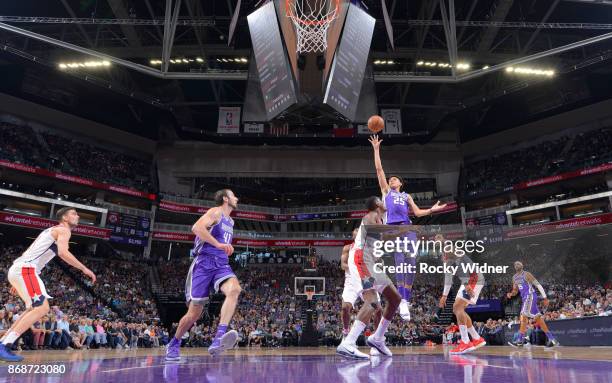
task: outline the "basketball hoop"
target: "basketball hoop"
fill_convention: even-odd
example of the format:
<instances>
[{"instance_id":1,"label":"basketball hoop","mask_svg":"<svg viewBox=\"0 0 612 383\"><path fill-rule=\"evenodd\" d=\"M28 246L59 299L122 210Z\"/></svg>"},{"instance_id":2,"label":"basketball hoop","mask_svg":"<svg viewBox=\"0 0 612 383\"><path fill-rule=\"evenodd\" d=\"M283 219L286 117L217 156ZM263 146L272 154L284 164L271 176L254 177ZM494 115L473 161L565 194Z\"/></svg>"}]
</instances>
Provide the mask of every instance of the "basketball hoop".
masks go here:
<instances>
[{"instance_id":1,"label":"basketball hoop","mask_svg":"<svg viewBox=\"0 0 612 383\"><path fill-rule=\"evenodd\" d=\"M339 11L339 6L340 0L286 0L286 7L287 15L292 21L295 27L297 36L297 47L296 51L299 53L324 52L327 48L327 31L332 21L336 18Z\"/></svg>"}]
</instances>

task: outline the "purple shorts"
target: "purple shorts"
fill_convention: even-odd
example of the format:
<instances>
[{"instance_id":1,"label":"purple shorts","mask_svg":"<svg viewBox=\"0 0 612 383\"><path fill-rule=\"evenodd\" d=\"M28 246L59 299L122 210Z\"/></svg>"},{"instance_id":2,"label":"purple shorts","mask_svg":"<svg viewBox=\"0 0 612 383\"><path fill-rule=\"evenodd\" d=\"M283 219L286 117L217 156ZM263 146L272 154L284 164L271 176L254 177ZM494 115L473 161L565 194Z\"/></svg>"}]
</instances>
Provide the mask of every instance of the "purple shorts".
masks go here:
<instances>
[{"instance_id":1,"label":"purple shorts","mask_svg":"<svg viewBox=\"0 0 612 383\"><path fill-rule=\"evenodd\" d=\"M534 318L539 315L541 315L537 302L537 293L530 293L524 298L522 303L521 314L529 318Z\"/></svg>"},{"instance_id":2,"label":"purple shorts","mask_svg":"<svg viewBox=\"0 0 612 383\"><path fill-rule=\"evenodd\" d=\"M214 287L215 292L219 291L220 284L229 278L236 277L229 265L221 265L217 266L211 265L204 265L204 262L199 262L197 257L192 263L187 277L185 289L186 301L188 302L192 301L196 303L208 300L211 287Z\"/></svg>"}]
</instances>

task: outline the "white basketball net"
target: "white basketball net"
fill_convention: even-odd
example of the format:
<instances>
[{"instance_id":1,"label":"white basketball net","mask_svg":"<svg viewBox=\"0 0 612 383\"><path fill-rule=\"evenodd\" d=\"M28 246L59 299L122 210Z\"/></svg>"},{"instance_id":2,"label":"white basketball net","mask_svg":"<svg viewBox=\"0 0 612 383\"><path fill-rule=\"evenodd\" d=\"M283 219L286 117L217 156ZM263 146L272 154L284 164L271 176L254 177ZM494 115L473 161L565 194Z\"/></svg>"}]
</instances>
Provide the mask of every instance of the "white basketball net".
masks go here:
<instances>
[{"instance_id":1,"label":"white basketball net","mask_svg":"<svg viewBox=\"0 0 612 383\"><path fill-rule=\"evenodd\" d=\"M297 53L324 52L327 48L327 31L332 21L337 17L339 0L287 0L287 15L291 18L296 29L297 39Z\"/></svg>"}]
</instances>

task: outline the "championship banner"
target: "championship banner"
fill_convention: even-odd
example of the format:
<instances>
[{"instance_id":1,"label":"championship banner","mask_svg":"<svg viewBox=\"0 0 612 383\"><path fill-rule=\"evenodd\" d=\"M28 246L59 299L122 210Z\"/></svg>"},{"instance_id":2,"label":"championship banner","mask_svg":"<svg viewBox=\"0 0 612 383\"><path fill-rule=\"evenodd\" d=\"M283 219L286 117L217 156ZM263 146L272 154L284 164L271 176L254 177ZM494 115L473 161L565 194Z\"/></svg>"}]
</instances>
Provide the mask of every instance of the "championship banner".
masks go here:
<instances>
[{"instance_id":1,"label":"championship banner","mask_svg":"<svg viewBox=\"0 0 612 383\"><path fill-rule=\"evenodd\" d=\"M57 225L57 221L42 218L23 215L0 212L0 224L4 224L37 229L45 229ZM111 230L102 228L80 225L75 228L71 231L76 235L105 239L109 239L110 237Z\"/></svg>"},{"instance_id":2,"label":"championship banner","mask_svg":"<svg viewBox=\"0 0 612 383\"><path fill-rule=\"evenodd\" d=\"M402 134L401 115L401 109L381 109L381 116L385 122L385 126L383 132L385 134Z\"/></svg>"},{"instance_id":3,"label":"championship banner","mask_svg":"<svg viewBox=\"0 0 612 383\"><path fill-rule=\"evenodd\" d=\"M244 133L250 133L263 134L264 132L264 124L249 123L245 123L244 126Z\"/></svg>"},{"instance_id":4,"label":"championship banner","mask_svg":"<svg viewBox=\"0 0 612 383\"><path fill-rule=\"evenodd\" d=\"M126 187L108 184L87 179L76 176L68 175L22 164L14 163L4 160L0 160L0 166L20 171L43 176L53 178L72 183L83 185L102 190L106 190L128 195L141 198L145 198L153 201L157 198L155 194L149 193Z\"/></svg>"},{"instance_id":5,"label":"championship banner","mask_svg":"<svg viewBox=\"0 0 612 383\"><path fill-rule=\"evenodd\" d=\"M224 134L240 134L240 119L241 107L219 107L219 113L218 126L217 133Z\"/></svg>"}]
</instances>

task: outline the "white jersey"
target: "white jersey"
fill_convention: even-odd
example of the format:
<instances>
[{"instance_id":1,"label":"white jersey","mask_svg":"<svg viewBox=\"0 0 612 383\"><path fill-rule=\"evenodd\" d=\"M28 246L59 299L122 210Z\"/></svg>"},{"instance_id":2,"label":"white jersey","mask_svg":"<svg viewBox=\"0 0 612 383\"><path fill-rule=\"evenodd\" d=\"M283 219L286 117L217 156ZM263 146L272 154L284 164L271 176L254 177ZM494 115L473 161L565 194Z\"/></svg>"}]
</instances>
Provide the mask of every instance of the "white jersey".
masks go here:
<instances>
[{"instance_id":1,"label":"white jersey","mask_svg":"<svg viewBox=\"0 0 612 383\"><path fill-rule=\"evenodd\" d=\"M353 244L351 249L358 249L363 250L365 244L364 235L365 237L365 232L363 229L364 224L362 218L362 220L357 233Z\"/></svg>"},{"instance_id":2,"label":"white jersey","mask_svg":"<svg viewBox=\"0 0 612 383\"><path fill-rule=\"evenodd\" d=\"M34 266L38 275L48 262L56 256L58 251L56 241L52 235L53 227L47 229L40 233L33 243L29 246L23 254L13 262L13 264L28 265Z\"/></svg>"}]
</instances>

